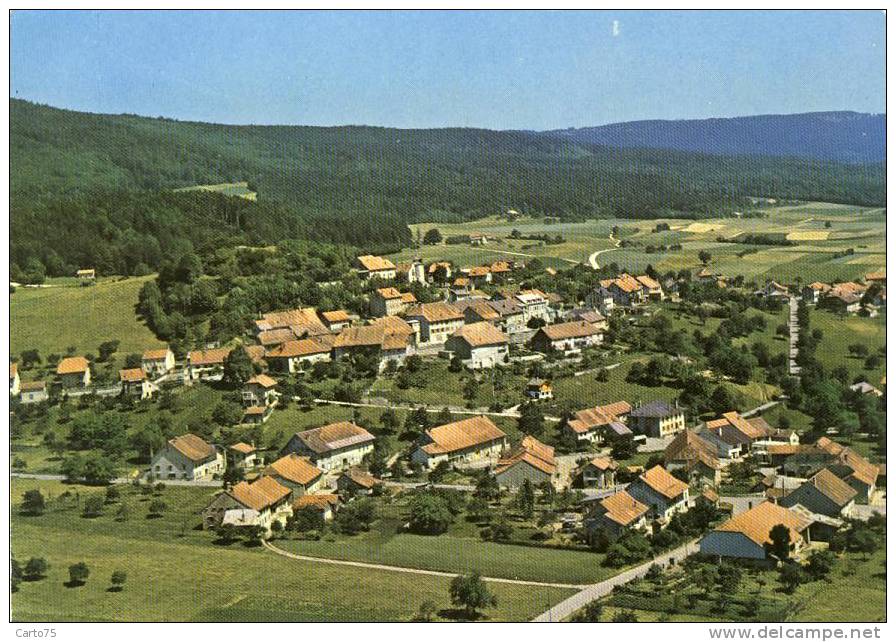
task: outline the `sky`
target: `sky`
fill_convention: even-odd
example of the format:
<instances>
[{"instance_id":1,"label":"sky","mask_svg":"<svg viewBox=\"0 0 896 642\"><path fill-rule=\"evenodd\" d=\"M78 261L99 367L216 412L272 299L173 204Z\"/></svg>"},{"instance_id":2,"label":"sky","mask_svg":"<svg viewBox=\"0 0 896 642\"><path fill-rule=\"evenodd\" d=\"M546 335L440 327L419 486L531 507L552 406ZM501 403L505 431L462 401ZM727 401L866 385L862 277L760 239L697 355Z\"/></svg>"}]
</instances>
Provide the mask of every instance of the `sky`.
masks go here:
<instances>
[{"instance_id":1,"label":"sky","mask_svg":"<svg viewBox=\"0 0 896 642\"><path fill-rule=\"evenodd\" d=\"M11 96L64 108L101 113L126 113L235 124L375 125L414 128L453 126L540 130L646 119L700 118L838 110L885 112L885 15L880 11L851 12L761 11L613 11L572 12L518 11L150 12L15 11L11 18Z\"/></svg>"}]
</instances>

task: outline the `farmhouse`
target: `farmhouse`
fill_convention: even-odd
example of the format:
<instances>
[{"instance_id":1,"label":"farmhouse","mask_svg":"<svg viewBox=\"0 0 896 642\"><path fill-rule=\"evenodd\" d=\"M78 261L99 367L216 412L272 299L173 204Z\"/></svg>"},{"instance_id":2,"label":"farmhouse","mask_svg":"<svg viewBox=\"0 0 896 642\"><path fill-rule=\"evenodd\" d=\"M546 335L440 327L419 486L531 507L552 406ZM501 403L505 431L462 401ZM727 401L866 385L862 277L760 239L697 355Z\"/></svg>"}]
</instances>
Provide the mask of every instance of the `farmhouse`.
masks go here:
<instances>
[{"instance_id":1,"label":"farmhouse","mask_svg":"<svg viewBox=\"0 0 896 642\"><path fill-rule=\"evenodd\" d=\"M763 429L740 416L736 411L729 411L718 419L707 421L705 425L699 432L702 437L714 444L720 458L731 459L738 459L745 453L749 452L753 443L765 437L766 433Z\"/></svg>"},{"instance_id":2,"label":"farmhouse","mask_svg":"<svg viewBox=\"0 0 896 642\"><path fill-rule=\"evenodd\" d=\"M292 512L289 502L291 491L271 477L264 476L253 482L243 481L217 495L203 511L203 524L206 529L214 529L222 525L245 526L260 526L270 533L272 522L277 521L284 524Z\"/></svg>"},{"instance_id":3,"label":"farmhouse","mask_svg":"<svg viewBox=\"0 0 896 642\"><path fill-rule=\"evenodd\" d=\"M578 473L585 488L595 488L599 490L603 490L610 489L615 487L615 476L618 469L618 465L612 458L605 456L600 456L592 459L584 464Z\"/></svg>"},{"instance_id":4,"label":"farmhouse","mask_svg":"<svg viewBox=\"0 0 896 642\"><path fill-rule=\"evenodd\" d=\"M254 322L256 335L277 330L292 330L293 337L283 334L286 340L327 334L329 330L321 321L313 307L307 307L296 309L267 313Z\"/></svg>"},{"instance_id":5,"label":"farmhouse","mask_svg":"<svg viewBox=\"0 0 896 642\"><path fill-rule=\"evenodd\" d=\"M770 535L771 529L780 524L785 525L789 532L792 551L798 552L805 542L804 535L808 537L809 522L797 513L784 507L768 502L764 502L726 521L702 538L699 545L701 554L716 557L726 557L761 560L767 559L767 546L772 543Z\"/></svg>"},{"instance_id":6,"label":"farmhouse","mask_svg":"<svg viewBox=\"0 0 896 642\"><path fill-rule=\"evenodd\" d=\"M415 283L426 284L426 272L420 258L416 257L411 263L403 263L396 266L396 271L397 277L409 283Z\"/></svg>"},{"instance_id":7,"label":"farmhouse","mask_svg":"<svg viewBox=\"0 0 896 642\"><path fill-rule=\"evenodd\" d=\"M755 293L762 297L772 298L787 299L790 295L787 287L778 283L774 280L770 280L760 289Z\"/></svg>"},{"instance_id":8,"label":"farmhouse","mask_svg":"<svg viewBox=\"0 0 896 642\"><path fill-rule=\"evenodd\" d=\"M142 368L149 377L158 377L166 374L174 370L176 364L174 353L167 347L160 349L147 350L143 352L141 363Z\"/></svg>"},{"instance_id":9,"label":"farmhouse","mask_svg":"<svg viewBox=\"0 0 896 642\"><path fill-rule=\"evenodd\" d=\"M804 286L801 293L803 300L810 304L816 304L830 291L832 286L828 284L817 281Z\"/></svg>"},{"instance_id":10,"label":"farmhouse","mask_svg":"<svg viewBox=\"0 0 896 642\"><path fill-rule=\"evenodd\" d=\"M373 491L376 485L382 483L372 475L358 467L351 467L341 474L336 481L336 487L340 492L351 496L358 495L370 495Z\"/></svg>"},{"instance_id":11,"label":"farmhouse","mask_svg":"<svg viewBox=\"0 0 896 642\"><path fill-rule=\"evenodd\" d=\"M689 493L688 485L667 472L662 466L657 465L643 473L625 489L631 496L649 507L649 511L652 518L664 523L675 513L688 511Z\"/></svg>"},{"instance_id":12,"label":"farmhouse","mask_svg":"<svg viewBox=\"0 0 896 642\"><path fill-rule=\"evenodd\" d=\"M555 483L557 479L557 467L553 448L528 435L522 439L521 443L506 456L501 458L498 462L495 471L496 480L499 486L513 489L522 485L525 479L535 487L545 483Z\"/></svg>"},{"instance_id":13,"label":"farmhouse","mask_svg":"<svg viewBox=\"0 0 896 642\"><path fill-rule=\"evenodd\" d=\"M792 508L797 505L801 505L814 513L836 518L843 517L849 517L853 509L858 492L850 485L825 468L820 471L800 486L782 498L779 503L786 508Z\"/></svg>"},{"instance_id":14,"label":"farmhouse","mask_svg":"<svg viewBox=\"0 0 896 642\"><path fill-rule=\"evenodd\" d=\"M16 362L11 362L9 368L9 392L10 396L17 396L20 391L20 378Z\"/></svg>"},{"instance_id":15,"label":"farmhouse","mask_svg":"<svg viewBox=\"0 0 896 642\"><path fill-rule=\"evenodd\" d=\"M474 369L485 368L491 368L506 361L509 355L507 338L503 332L488 322L480 322L462 326L451 335L446 342L446 349L454 353L469 367Z\"/></svg>"},{"instance_id":16,"label":"farmhouse","mask_svg":"<svg viewBox=\"0 0 896 642\"><path fill-rule=\"evenodd\" d=\"M507 446L507 436L488 417L480 415L440 426L427 430L421 441L421 446L412 454L412 461L432 469L442 461L453 462L464 462L497 459Z\"/></svg>"},{"instance_id":17,"label":"farmhouse","mask_svg":"<svg viewBox=\"0 0 896 642\"><path fill-rule=\"evenodd\" d=\"M545 400L553 398L553 390L552 383L547 380L539 378L532 378L527 383L525 393L529 399L538 400Z\"/></svg>"},{"instance_id":18,"label":"farmhouse","mask_svg":"<svg viewBox=\"0 0 896 642\"><path fill-rule=\"evenodd\" d=\"M545 321L549 321L549 301L545 294L539 290L535 289L522 290L514 295L512 299L519 308L523 311L524 319L524 323L528 323L532 318L539 318Z\"/></svg>"},{"instance_id":19,"label":"farmhouse","mask_svg":"<svg viewBox=\"0 0 896 642\"><path fill-rule=\"evenodd\" d=\"M36 381L32 382L22 382L20 386L20 400L22 404L40 403L48 400L49 396L46 385L44 381Z\"/></svg>"},{"instance_id":20,"label":"farmhouse","mask_svg":"<svg viewBox=\"0 0 896 642\"><path fill-rule=\"evenodd\" d=\"M283 372L294 373L304 371L303 363L311 364L320 361L331 361L331 350L335 337L320 336L311 338L288 341L272 349L265 352L265 358L272 370Z\"/></svg>"},{"instance_id":21,"label":"farmhouse","mask_svg":"<svg viewBox=\"0 0 896 642\"><path fill-rule=\"evenodd\" d=\"M706 483L717 487L721 482L721 473L722 465L717 455L717 451L712 443L704 439L698 434L690 430L684 430L675 437L666 448L664 452L664 464L668 470L673 471L682 469L688 472L689 479Z\"/></svg>"},{"instance_id":22,"label":"farmhouse","mask_svg":"<svg viewBox=\"0 0 896 642\"><path fill-rule=\"evenodd\" d=\"M333 344L332 356L336 358L356 352L364 352L372 349L379 351L381 368L388 361L401 362L405 359L414 340L414 330L407 322L398 317L384 317L374 321L368 325L347 327L337 335Z\"/></svg>"},{"instance_id":23,"label":"farmhouse","mask_svg":"<svg viewBox=\"0 0 896 642\"><path fill-rule=\"evenodd\" d=\"M244 407L257 406L273 406L277 403L276 380L265 374L260 374L254 376L247 381L242 390L242 399Z\"/></svg>"},{"instance_id":24,"label":"farmhouse","mask_svg":"<svg viewBox=\"0 0 896 642\"><path fill-rule=\"evenodd\" d=\"M643 275L635 277L635 278L640 285L646 298L652 301L660 301L664 300L665 296L663 289L660 283L648 275Z\"/></svg>"},{"instance_id":25,"label":"farmhouse","mask_svg":"<svg viewBox=\"0 0 896 642\"><path fill-rule=\"evenodd\" d=\"M839 312L851 313L856 312L860 309L862 297L866 289L866 286L851 282L834 284L830 290L824 296L820 303L824 308Z\"/></svg>"},{"instance_id":26,"label":"farmhouse","mask_svg":"<svg viewBox=\"0 0 896 642\"><path fill-rule=\"evenodd\" d=\"M213 349L192 351L188 353L185 371L185 380L190 381L201 379L205 379L222 375L225 358L228 356L231 350L230 348L217 348Z\"/></svg>"},{"instance_id":27,"label":"farmhouse","mask_svg":"<svg viewBox=\"0 0 896 642\"><path fill-rule=\"evenodd\" d=\"M282 453L296 453L310 458L312 462L324 471L340 470L359 465L365 456L372 452L375 437L363 428L347 421L343 421L326 425L318 428L297 433L291 438L283 450Z\"/></svg>"},{"instance_id":28,"label":"farmhouse","mask_svg":"<svg viewBox=\"0 0 896 642\"><path fill-rule=\"evenodd\" d=\"M228 465L245 470L249 470L260 463L255 446L244 442L239 442L228 447L229 460Z\"/></svg>"},{"instance_id":29,"label":"farmhouse","mask_svg":"<svg viewBox=\"0 0 896 642\"><path fill-rule=\"evenodd\" d=\"M322 322L330 332L337 333L344 328L350 326L353 320L351 315L344 310L336 310L318 313Z\"/></svg>"},{"instance_id":30,"label":"farmhouse","mask_svg":"<svg viewBox=\"0 0 896 642\"><path fill-rule=\"evenodd\" d=\"M450 336L464 324L464 315L458 308L446 302L423 303L409 308L406 313L406 318L411 321L419 322L419 344L444 344Z\"/></svg>"},{"instance_id":31,"label":"farmhouse","mask_svg":"<svg viewBox=\"0 0 896 642\"><path fill-rule=\"evenodd\" d=\"M832 472L845 481L857 491L856 500L865 503L869 502L876 488L876 484L880 469L850 448L841 445L825 437L821 437L815 442L815 447L825 453L827 461L826 466Z\"/></svg>"},{"instance_id":32,"label":"farmhouse","mask_svg":"<svg viewBox=\"0 0 896 642\"><path fill-rule=\"evenodd\" d=\"M546 353L551 351L568 352L577 351L587 347L599 344L603 338L601 331L597 330L592 324L585 321L573 321L541 327L537 330L531 341L532 348L537 351Z\"/></svg>"},{"instance_id":33,"label":"farmhouse","mask_svg":"<svg viewBox=\"0 0 896 642\"><path fill-rule=\"evenodd\" d=\"M589 323L598 331L602 332L608 329L608 322L605 316L595 309L581 308L575 308L566 315L566 321L581 321Z\"/></svg>"},{"instance_id":34,"label":"farmhouse","mask_svg":"<svg viewBox=\"0 0 896 642\"><path fill-rule=\"evenodd\" d=\"M266 467L264 473L276 479L280 483L289 488L296 497L313 492L319 488L323 479L323 471L311 463L308 458L294 453L288 453L273 462Z\"/></svg>"},{"instance_id":35,"label":"farmhouse","mask_svg":"<svg viewBox=\"0 0 896 642\"><path fill-rule=\"evenodd\" d=\"M564 435L573 439L577 445L583 442L596 443L601 442L611 423L621 423L632 410L631 405L625 401L619 401L608 405L577 411L572 419L564 425L563 430Z\"/></svg>"},{"instance_id":36,"label":"farmhouse","mask_svg":"<svg viewBox=\"0 0 896 642\"><path fill-rule=\"evenodd\" d=\"M663 400L659 400L635 407L629 415L629 425L633 432L659 438L679 433L685 429L685 417L684 410Z\"/></svg>"},{"instance_id":37,"label":"farmhouse","mask_svg":"<svg viewBox=\"0 0 896 642\"><path fill-rule=\"evenodd\" d=\"M356 263L359 275L362 279L377 278L386 280L390 280L396 278L396 266L390 261L382 257L370 255L357 256Z\"/></svg>"},{"instance_id":38,"label":"farmhouse","mask_svg":"<svg viewBox=\"0 0 896 642\"><path fill-rule=\"evenodd\" d=\"M339 505L340 500L338 496L334 494L306 494L293 501L292 506L293 513L302 510L314 510L320 514L324 521L331 521Z\"/></svg>"},{"instance_id":39,"label":"farmhouse","mask_svg":"<svg viewBox=\"0 0 896 642\"><path fill-rule=\"evenodd\" d=\"M153 456L150 471L155 480L180 479L196 481L209 481L215 476L224 472L226 465L224 456L212 445L192 433L187 433L178 437L168 440L166 446Z\"/></svg>"},{"instance_id":40,"label":"farmhouse","mask_svg":"<svg viewBox=\"0 0 896 642\"><path fill-rule=\"evenodd\" d=\"M416 303L416 298L411 292L402 293L392 286L375 290L370 296L370 312L373 317L377 317L396 316L404 313L409 305Z\"/></svg>"},{"instance_id":41,"label":"farmhouse","mask_svg":"<svg viewBox=\"0 0 896 642\"><path fill-rule=\"evenodd\" d=\"M630 530L642 530L646 527L649 507L624 490L598 501L591 513L585 521L585 526L590 538L602 537L609 541L614 541Z\"/></svg>"},{"instance_id":42,"label":"farmhouse","mask_svg":"<svg viewBox=\"0 0 896 642\"><path fill-rule=\"evenodd\" d=\"M159 389L147 378L146 374L142 368L128 368L119 371L119 378L123 395L144 399L150 398Z\"/></svg>"},{"instance_id":43,"label":"farmhouse","mask_svg":"<svg viewBox=\"0 0 896 642\"><path fill-rule=\"evenodd\" d=\"M647 293L649 289L636 278L626 273L622 273L618 278L601 280L600 285L612 297L614 304L626 307L629 307L644 302L647 297ZM652 280L656 287L660 285Z\"/></svg>"},{"instance_id":44,"label":"farmhouse","mask_svg":"<svg viewBox=\"0 0 896 642\"><path fill-rule=\"evenodd\" d=\"M89 386L91 381L90 365L85 357L65 357L58 363L56 372L63 388L67 389L85 388Z\"/></svg>"}]
</instances>

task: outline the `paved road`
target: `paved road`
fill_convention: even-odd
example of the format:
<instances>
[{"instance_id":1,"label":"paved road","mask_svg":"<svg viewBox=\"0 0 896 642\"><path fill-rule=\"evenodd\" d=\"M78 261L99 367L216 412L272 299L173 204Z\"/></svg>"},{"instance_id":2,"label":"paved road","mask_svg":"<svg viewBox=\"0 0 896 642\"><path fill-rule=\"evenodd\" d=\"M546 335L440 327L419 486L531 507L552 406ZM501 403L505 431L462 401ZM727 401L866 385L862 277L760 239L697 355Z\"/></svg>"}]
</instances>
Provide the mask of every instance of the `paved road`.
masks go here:
<instances>
[{"instance_id":1,"label":"paved road","mask_svg":"<svg viewBox=\"0 0 896 642\"><path fill-rule=\"evenodd\" d=\"M335 559L301 555L290 553L279 548L267 541L263 541L263 545L269 550L279 555L293 559L304 561L337 565L348 566L365 569L371 569L450 578L457 577L457 573L446 572L415 568ZM502 583L519 585L579 589L584 587L581 585L521 580L506 578L484 577L482 579L488 582Z\"/></svg>"},{"instance_id":2,"label":"paved road","mask_svg":"<svg viewBox=\"0 0 896 642\"><path fill-rule=\"evenodd\" d=\"M760 414L766 410L775 406L781 402L778 400L773 400L747 411L741 413L741 417L747 418L757 414Z\"/></svg>"},{"instance_id":3,"label":"paved road","mask_svg":"<svg viewBox=\"0 0 896 642\"><path fill-rule=\"evenodd\" d=\"M789 328L790 335L789 338L790 351L789 368L789 374L795 376L799 376L800 368L796 364L795 359L797 355L797 344L799 336L799 325L797 319L798 301L798 297L790 297L789 302L790 311Z\"/></svg>"},{"instance_id":4,"label":"paved road","mask_svg":"<svg viewBox=\"0 0 896 642\"><path fill-rule=\"evenodd\" d=\"M352 407L360 407L390 409L398 409L413 410L420 406L418 405L391 403L353 402L345 402L319 398L316 398L311 401L318 404L338 405ZM447 406L449 410L452 414L481 415L504 417L519 418L520 413L511 411L495 412L484 410L469 409L452 406ZM421 404L427 412L434 413L441 412L446 406L428 406ZM294 397L294 401L301 401L301 397Z\"/></svg>"},{"instance_id":5,"label":"paved road","mask_svg":"<svg viewBox=\"0 0 896 642\"><path fill-rule=\"evenodd\" d=\"M562 621L587 604L608 594L617 586L624 584L636 578L644 576L653 564L667 565L673 559L679 562L690 555L698 552L697 540L693 540L676 549L623 572L611 578L585 588L581 591L554 606L534 619L533 622L557 622Z\"/></svg>"},{"instance_id":6,"label":"paved road","mask_svg":"<svg viewBox=\"0 0 896 642\"><path fill-rule=\"evenodd\" d=\"M597 262L597 257L602 254L618 250L621 242L622 241L614 239L612 233L609 235L609 239L614 242L614 247L596 251L592 253L589 257L588 261L591 266L594 270L598 270L600 266Z\"/></svg>"}]
</instances>

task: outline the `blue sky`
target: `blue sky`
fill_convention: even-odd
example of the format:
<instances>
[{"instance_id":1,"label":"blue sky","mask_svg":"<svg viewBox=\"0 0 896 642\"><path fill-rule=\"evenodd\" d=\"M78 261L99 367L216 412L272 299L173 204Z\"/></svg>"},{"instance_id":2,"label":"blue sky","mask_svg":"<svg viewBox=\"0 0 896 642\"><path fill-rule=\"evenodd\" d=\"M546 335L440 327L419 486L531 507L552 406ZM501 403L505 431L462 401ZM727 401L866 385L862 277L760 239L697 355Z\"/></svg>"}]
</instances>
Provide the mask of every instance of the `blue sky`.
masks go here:
<instances>
[{"instance_id":1,"label":"blue sky","mask_svg":"<svg viewBox=\"0 0 896 642\"><path fill-rule=\"evenodd\" d=\"M11 96L83 111L138 114L228 123L337 125L362 124L407 127L474 126L501 129L545 129L654 118L696 118L828 110L885 111L885 15L881 12L660 12L638 11L560 12L61 12L17 11L11 18Z\"/></svg>"}]
</instances>

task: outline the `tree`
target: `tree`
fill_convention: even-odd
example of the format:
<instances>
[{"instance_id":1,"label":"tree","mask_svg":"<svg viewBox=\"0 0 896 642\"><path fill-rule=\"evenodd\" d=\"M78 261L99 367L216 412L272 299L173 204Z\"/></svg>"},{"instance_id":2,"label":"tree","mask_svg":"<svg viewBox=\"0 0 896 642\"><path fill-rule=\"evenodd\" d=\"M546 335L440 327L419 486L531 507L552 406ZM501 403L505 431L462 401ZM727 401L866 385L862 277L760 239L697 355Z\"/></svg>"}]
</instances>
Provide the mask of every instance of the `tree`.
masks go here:
<instances>
[{"instance_id":1,"label":"tree","mask_svg":"<svg viewBox=\"0 0 896 642\"><path fill-rule=\"evenodd\" d=\"M447 460L442 460L435 468L429 472L429 480L433 483L439 483L451 470L451 466Z\"/></svg>"},{"instance_id":2,"label":"tree","mask_svg":"<svg viewBox=\"0 0 896 642\"><path fill-rule=\"evenodd\" d=\"M698 253L698 258L703 265L707 265L711 260L712 256L711 253L705 250L700 250Z\"/></svg>"},{"instance_id":3,"label":"tree","mask_svg":"<svg viewBox=\"0 0 896 642\"><path fill-rule=\"evenodd\" d=\"M463 607L469 619L476 619L478 610L497 607L497 598L489 589L479 574L474 572L473 574L457 576L452 580L449 591L452 604L456 606Z\"/></svg>"},{"instance_id":4,"label":"tree","mask_svg":"<svg viewBox=\"0 0 896 642\"><path fill-rule=\"evenodd\" d=\"M118 350L120 343L117 339L103 342L99 345L98 350L99 356L98 361L105 362Z\"/></svg>"},{"instance_id":5,"label":"tree","mask_svg":"<svg viewBox=\"0 0 896 642\"><path fill-rule=\"evenodd\" d=\"M527 401L519 407L520 416L518 420L518 427L521 433L539 437L543 435L544 431L545 417L539 405L532 401Z\"/></svg>"},{"instance_id":6,"label":"tree","mask_svg":"<svg viewBox=\"0 0 896 642\"><path fill-rule=\"evenodd\" d=\"M431 622L433 619L437 611L437 606L432 600L425 600L420 606L414 619L418 622Z\"/></svg>"},{"instance_id":7,"label":"tree","mask_svg":"<svg viewBox=\"0 0 896 642\"><path fill-rule=\"evenodd\" d=\"M117 570L112 573L110 580L111 585L112 584L111 590L115 592L119 592L122 590L127 579L127 573L122 570Z\"/></svg>"},{"instance_id":8,"label":"tree","mask_svg":"<svg viewBox=\"0 0 896 642\"><path fill-rule=\"evenodd\" d=\"M116 514L116 520L122 522L127 521L130 516L130 509L127 503L122 502Z\"/></svg>"},{"instance_id":9,"label":"tree","mask_svg":"<svg viewBox=\"0 0 896 642\"><path fill-rule=\"evenodd\" d=\"M23 578L23 572L20 563L15 558L11 558L10 563L11 568L10 583L11 592L16 593Z\"/></svg>"},{"instance_id":10,"label":"tree","mask_svg":"<svg viewBox=\"0 0 896 642\"><path fill-rule=\"evenodd\" d=\"M323 514L318 510L310 506L306 506L294 512L292 516L287 523L288 529L300 532L319 531L324 528L325 522Z\"/></svg>"},{"instance_id":11,"label":"tree","mask_svg":"<svg viewBox=\"0 0 896 642\"><path fill-rule=\"evenodd\" d=\"M782 583L785 587L786 593L793 593L796 588L805 581L805 574L801 566L797 563L791 562L787 562L781 567L779 576Z\"/></svg>"},{"instance_id":12,"label":"tree","mask_svg":"<svg viewBox=\"0 0 896 642\"><path fill-rule=\"evenodd\" d=\"M789 528L783 524L777 524L770 531L769 536L771 540L770 551L775 557L781 561L785 561L789 559L792 545Z\"/></svg>"},{"instance_id":13,"label":"tree","mask_svg":"<svg viewBox=\"0 0 896 642\"><path fill-rule=\"evenodd\" d=\"M69 584L73 586L80 586L86 583L90 573L88 565L82 561L69 566Z\"/></svg>"},{"instance_id":14,"label":"tree","mask_svg":"<svg viewBox=\"0 0 896 642\"><path fill-rule=\"evenodd\" d=\"M376 516L375 506L369 498L365 498L351 502L343 507L336 515L335 522L339 530L344 534L353 535L359 532L369 530L370 525L374 520Z\"/></svg>"},{"instance_id":15,"label":"tree","mask_svg":"<svg viewBox=\"0 0 896 642\"><path fill-rule=\"evenodd\" d=\"M615 614L612 619L612 623L634 623L638 622L637 615L632 611L620 611Z\"/></svg>"},{"instance_id":16,"label":"tree","mask_svg":"<svg viewBox=\"0 0 896 642\"><path fill-rule=\"evenodd\" d=\"M233 401L223 400L216 405L212 413L212 419L221 426L229 426L238 424L241 420L243 416L243 409L241 405Z\"/></svg>"},{"instance_id":17,"label":"tree","mask_svg":"<svg viewBox=\"0 0 896 642\"><path fill-rule=\"evenodd\" d=\"M148 517L161 517L167 508L167 505L165 501L157 498L151 501L148 508Z\"/></svg>"},{"instance_id":18,"label":"tree","mask_svg":"<svg viewBox=\"0 0 896 642\"><path fill-rule=\"evenodd\" d=\"M806 569L809 575L815 580L821 580L829 574L833 567L836 557L830 550L815 550L809 558Z\"/></svg>"},{"instance_id":19,"label":"tree","mask_svg":"<svg viewBox=\"0 0 896 642\"><path fill-rule=\"evenodd\" d=\"M87 498L84 503L83 516L89 518L93 518L101 516L103 513L105 505L104 499L100 495L94 494Z\"/></svg>"},{"instance_id":20,"label":"tree","mask_svg":"<svg viewBox=\"0 0 896 642\"><path fill-rule=\"evenodd\" d=\"M37 516L43 514L46 508L46 502L40 490L36 489L26 491L23 495L23 499L21 507L22 514Z\"/></svg>"},{"instance_id":21,"label":"tree","mask_svg":"<svg viewBox=\"0 0 896 642\"><path fill-rule=\"evenodd\" d=\"M532 517L534 513L535 497L534 490L529 479L525 479L518 492L516 499L516 505L523 517L527 519Z\"/></svg>"},{"instance_id":22,"label":"tree","mask_svg":"<svg viewBox=\"0 0 896 642\"><path fill-rule=\"evenodd\" d=\"M45 577L46 573L49 569L49 565L45 559L41 557L31 557L28 561L25 566L23 575L25 579L32 580L37 580Z\"/></svg>"},{"instance_id":23,"label":"tree","mask_svg":"<svg viewBox=\"0 0 896 642\"><path fill-rule=\"evenodd\" d=\"M234 387L240 387L246 383L254 374L254 368L251 359L249 355L243 346L238 346L231 351L224 360L223 373L223 380Z\"/></svg>"},{"instance_id":24,"label":"tree","mask_svg":"<svg viewBox=\"0 0 896 642\"><path fill-rule=\"evenodd\" d=\"M873 553L877 547L877 540L872 532L866 528L861 528L849 533L848 538L850 547L858 552L862 553L865 560L867 560L869 555Z\"/></svg>"},{"instance_id":25,"label":"tree","mask_svg":"<svg viewBox=\"0 0 896 642\"><path fill-rule=\"evenodd\" d=\"M500 488L496 480L492 475L485 473L480 478L476 485L474 492L474 496L479 497L487 501L494 501L500 497Z\"/></svg>"},{"instance_id":26,"label":"tree","mask_svg":"<svg viewBox=\"0 0 896 642\"><path fill-rule=\"evenodd\" d=\"M603 606L597 601L592 601L574 615L572 619L573 622L582 623L595 623L600 622L603 612Z\"/></svg>"},{"instance_id":27,"label":"tree","mask_svg":"<svg viewBox=\"0 0 896 642\"><path fill-rule=\"evenodd\" d=\"M425 234L423 238L423 243L427 245L436 245L442 242L443 236L437 228L430 228Z\"/></svg>"},{"instance_id":28,"label":"tree","mask_svg":"<svg viewBox=\"0 0 896 642\"><path fill-rule=\"evenodd\" d=\"M382 427L381 432L385 435L393 434L398 427L399 424L397 416L395 412L392 408L385 409L380 417L380 423Z\"/></svg>"},{"instance_id":29,"label":"tree","mask_svg":"<svg viewBox=\"0 0 896 642\"><path fill-rule=\"evenodd\" d=\"M712 393L710 400L710 405L711 409L715 414L720 415L731 410L735 407L736 403L733 395L729 388L723 385L718 385Z\"/></svg>"},{"instance_id":30,"label":"tree","mask_svg":"<svg viewBox=\"0 0 896 642\"><path fill-rule=\"evenodd\" d=\"M225 470L222 476L223 481L227 486L232 486L244 480L245 476L245 472L241 466L232 465L228 465Z\"/></svg>"},{"instance_id":31,"label":"tree","mask_svg":"<svg viewBox=\"0 0 896 642\"><path fill-rule=\"evenodd\" d=\"M409 530L414 533L430 535L437 535L445 532L453 520L453 516L445 499L432 493L420 493L413 498L410 503L409 524Z\"/></svg>"}]
</instances>

